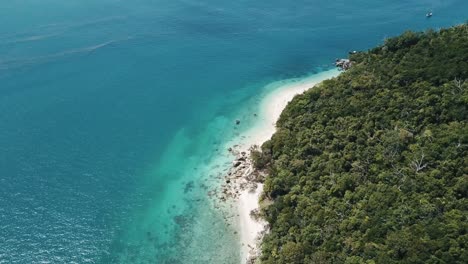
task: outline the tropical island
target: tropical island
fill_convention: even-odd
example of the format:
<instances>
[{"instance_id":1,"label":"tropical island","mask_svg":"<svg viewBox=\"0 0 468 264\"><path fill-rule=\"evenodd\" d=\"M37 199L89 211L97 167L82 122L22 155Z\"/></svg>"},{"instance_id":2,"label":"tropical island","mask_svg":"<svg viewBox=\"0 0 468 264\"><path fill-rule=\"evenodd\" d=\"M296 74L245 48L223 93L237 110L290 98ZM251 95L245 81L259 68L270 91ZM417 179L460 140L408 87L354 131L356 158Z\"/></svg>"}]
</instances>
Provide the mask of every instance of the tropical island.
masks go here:
<instances>
[{"instance_id":1,"label":"tropical island","mask_svg":"<svg viewBox=\"0 0 468 264\"><path fill-rule=\"evenodd\" d=\"M382 45L367 51L350 54L351 67L337 77L323 82L293 99L280 115L274 135L259 148L254 148L250 155L254 167L267 176L257 178L263 186L259 215L268 223L268 232L264 235L259 256L251 261L257 263L462 263L468 259L467 247L468 235L468 151L468 24L437 31L430 30L423 33L407 32L398 37L387 39Z\"/></svg>"}]
</instances>

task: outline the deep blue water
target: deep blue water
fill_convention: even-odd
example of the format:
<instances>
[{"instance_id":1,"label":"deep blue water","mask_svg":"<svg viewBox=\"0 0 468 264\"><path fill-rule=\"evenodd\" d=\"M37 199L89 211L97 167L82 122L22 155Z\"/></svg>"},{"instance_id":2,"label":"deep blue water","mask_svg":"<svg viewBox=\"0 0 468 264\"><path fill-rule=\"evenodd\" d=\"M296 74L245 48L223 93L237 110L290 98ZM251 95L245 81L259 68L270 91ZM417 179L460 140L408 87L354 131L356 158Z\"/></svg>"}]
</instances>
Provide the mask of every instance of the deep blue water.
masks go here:
<instances>
[{"instance_id":1,"label":"deep blue water","mask_svg":"<svg viewBox=\"0 0 468 264\"><path fill-rule=\"evenodd\" d=\"M304 76L330 68L330 63L352 50L366 49L408 29L419 30L449 26L467 21L468 0L325 1L311 0L285 1L143 0L24 0L0 2L0 263L238 263L238 245L235 228L226 224L218 212L209 206L207 195L209 185L217 184L214 175L227 161L218 152L224 141L237 133L232 124L245 108L253 107L260 91L265 84L287 78ZM435 13L431 20L424 17L429 9ZM216 158L221 167L207 167ZM247 117L241 129L250 123Z\"/></svg>"}]
</instances>

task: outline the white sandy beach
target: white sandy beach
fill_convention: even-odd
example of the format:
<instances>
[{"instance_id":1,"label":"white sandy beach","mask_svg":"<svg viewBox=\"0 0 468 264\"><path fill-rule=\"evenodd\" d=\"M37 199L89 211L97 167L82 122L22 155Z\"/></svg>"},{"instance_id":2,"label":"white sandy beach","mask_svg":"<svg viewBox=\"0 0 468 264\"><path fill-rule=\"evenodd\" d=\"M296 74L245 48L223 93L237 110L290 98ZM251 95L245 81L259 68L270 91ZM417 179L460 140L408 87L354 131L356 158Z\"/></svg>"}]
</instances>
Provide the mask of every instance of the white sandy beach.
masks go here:
<instances>
[{"instance_id":1,"label":"white sandy beach","mask_svg":"<svg viewBox=\"0 0 468 264\"><path fill-rule=\"evenodd\" d=\"M258 123L239 137L243 139L236 142L241 142L239 150L247 152L252 145L260 145L271 137L274 133L276 129L275 125L281 113L294 96L302 93L322 81L339 75L339 71L335 70L329 70L303 79L293 80L289 80L279 83L273 83L275 88L262 99L258 116ZM238 208L241 245L241 255L242 263L245 263L251 254L256 252L260 234L266 229L266 222L254 220L250 215L250 212L259 207L259 198L264 188L260 183L254 192L247 190L241 191L238 201ZM246 174L250 173L253 168L248 168Z\"/></svg>"}]
</instances>

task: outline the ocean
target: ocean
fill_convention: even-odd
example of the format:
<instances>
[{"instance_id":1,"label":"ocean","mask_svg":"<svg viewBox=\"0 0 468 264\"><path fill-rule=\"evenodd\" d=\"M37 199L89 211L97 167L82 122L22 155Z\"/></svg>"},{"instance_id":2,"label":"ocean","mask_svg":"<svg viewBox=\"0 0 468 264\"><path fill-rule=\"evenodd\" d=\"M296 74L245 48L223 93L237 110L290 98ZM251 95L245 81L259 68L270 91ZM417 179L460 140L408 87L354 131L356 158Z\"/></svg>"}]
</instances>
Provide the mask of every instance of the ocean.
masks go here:
<instances>
[{"instance_id":1,"label":"ocean","mask_svg":"<svg viewBox=\"0 0 468 264\"><path fill-rule=\"evenodd\" d=\"M234 212L226 215L233 206L228 202L223 205L213 202L214 190L222 181L222 175L233 160L224 145L254 124L259 101L276 87L267 84L286 79L308 77L332 68L335 58L345 57L350 50L365 50L407 30L436 29L466 22L468 2L464 0L327 1L309 0L288 1L160 0L24 0L0 2L0 263L240 263L239 241ZM424 17L428 11L433 11L433 18Z\"/></svg>"}]
</instances>

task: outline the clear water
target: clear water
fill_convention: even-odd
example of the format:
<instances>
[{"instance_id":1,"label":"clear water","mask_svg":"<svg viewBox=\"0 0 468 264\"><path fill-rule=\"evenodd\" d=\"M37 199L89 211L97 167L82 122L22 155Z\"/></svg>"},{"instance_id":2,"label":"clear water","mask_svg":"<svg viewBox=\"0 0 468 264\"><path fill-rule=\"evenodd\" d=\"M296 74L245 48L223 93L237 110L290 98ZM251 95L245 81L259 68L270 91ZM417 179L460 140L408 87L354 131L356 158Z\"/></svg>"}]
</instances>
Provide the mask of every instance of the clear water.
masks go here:
<instances>
[{"instance_id":1,"label":"clear water","mask_svg":"<svg viewBox=\"0 0 468 264\"><path fill-rule=\"evenodd\" d=\"M365 49L407 29L418 30L448 26L467 21L468 2L464 0L327 1L309 0L290 1L158 0L25 0L0 2L0 263L239 263L239 244L233 220L236 214L226 215L210 198L212 187L220 183L219 176L232 159L221 146L255 121L252 115L267 83L287 78L306 76L329 68L336 57L345 56L349 50ZM431 9L435 14L431 19L425 19L425 13ZM233 125L236 118L242 118L241 126Z\"/></svg>"}]
</instances>

